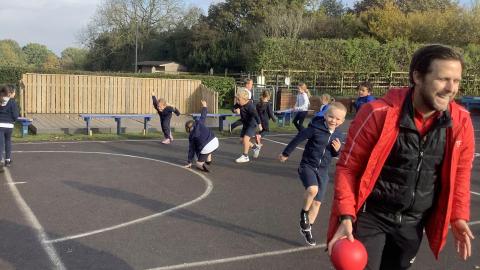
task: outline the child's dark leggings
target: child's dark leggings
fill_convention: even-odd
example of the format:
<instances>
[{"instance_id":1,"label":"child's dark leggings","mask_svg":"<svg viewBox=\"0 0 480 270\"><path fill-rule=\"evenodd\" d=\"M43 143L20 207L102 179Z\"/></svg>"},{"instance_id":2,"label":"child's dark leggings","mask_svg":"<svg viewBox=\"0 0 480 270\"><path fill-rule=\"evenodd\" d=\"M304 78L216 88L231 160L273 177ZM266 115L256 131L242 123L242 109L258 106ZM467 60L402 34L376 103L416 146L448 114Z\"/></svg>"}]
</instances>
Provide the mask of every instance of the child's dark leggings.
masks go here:
<instances>
[{"instance_id":1,"label":"child's dark leggings","mask_svg":"<svg viewBox=\"0 0 480 270\"><path fill-rule=\"evenodd\" d=\"M300 131L303 129L304 129L303 124L304 120L308 113L308 111L299 111L298 113L297 111L293 120L293 123L299 132Z\"/></svg>"},{"instance_id":2,"label":"child's dark leggings","mask_svg":"<svg viewBox=\"0 0 480 270\"><path fill-rule=\"evenodd\" d=\"M237 127L243 125L243 122L239 119L237 120L231 124L231 130L233 130Z\"/></svg>"},{"instance_id":3,"label":"child's dark leggings","mask_svg":"<svg viewBox=\"0 0 480 270\"><path fill-rule=\"evenodd\" d=\"M165 138L168 139L169 139L171 135L170 124L170 119L166 120L162 120L164 121L161 120L161 124L162 131L163 133Z\"/></svg>"},{"instance_id":4,"label":"child's dark leggings","mask_svg":"<svg viewBox=\"0 0 480 270\"><path fill-rule=\"evenodd\" d=\"M5 150L5 159L10 159L11 157L11 138L13 129L11 128L0 128L0 159L1 161L4 157L3 154L3 150Z\"/></svg>"}]
</instances>

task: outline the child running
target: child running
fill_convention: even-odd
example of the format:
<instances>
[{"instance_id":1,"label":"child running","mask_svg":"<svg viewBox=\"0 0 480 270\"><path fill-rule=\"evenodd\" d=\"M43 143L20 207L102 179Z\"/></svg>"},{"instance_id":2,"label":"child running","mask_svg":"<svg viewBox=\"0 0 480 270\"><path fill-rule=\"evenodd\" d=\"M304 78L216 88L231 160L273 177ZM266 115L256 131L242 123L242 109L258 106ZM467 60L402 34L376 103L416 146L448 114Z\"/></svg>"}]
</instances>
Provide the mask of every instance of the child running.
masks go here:
<instances>
[{"instance_id":1,"label":"child running","mask_svg":"<svg viewBox=\"0 0 480 270\"><path fill-rule=\"evenodd\" d=\"M0 163L0 171L3 171L3 167L5 166L9 167L12 163L11 156L11 148L12 146L11 141L12 133L14 126L15 122L19 116L19 110L17 105L14 99L15 95L15 87L11 85L0 86L0 160L2 160ZM3 156L3 151L5 148L5 156Z\"/></svg>"},{"instance_id":2,"label":"child running","mask_svg":"<svg viewBox=\"0 0 480 270\"><path fill-rule=\"evenodd\" d=\"M296 128L299 132L303 129L304 129L303 123L308 113L308 110L310 103L309 99L311 95L305 83L300 83L298 86L298 94L296 98L296 102L293 110L296 112L293 121L292 121Z\"/></svg>"},{"instance_id":3,"label":"child running","mask_svg":"<svg viewBox=\"0 0 480 270\"><path fill-rule=\"evenodd\" d=\"M197 168L206 172L210 172L209 171L205 164L211 164L212 158L212 154L219 146L219 140L209 128L205 126L205 121L207 113L207 105L206 101L202 100L202 106L201 115L199 119L195 121L190 120L185 123L185 129L189 136L189 142L188 163L185 167L190 168L195 155L197 156L196 166Z\"/></svg>"},{"instance_id":4,"label":"child running","mask_svg":"<svg viewBox=\"0 0 480 270\"><path fill-rule=\"evenodd\" d=\"M275 122L276 122L276 118L273 112L272 105L269 101L271 96L269 91L268 90L264 90L261 95L260 100L256 105L256 109L260 118L261 123L262 127L262 131L256 134L256 141L257 147L261 147L262 146L261 142L261 138L266 136L268 134L269 130L269 120L271 119ZM259 156L255 156L255 153L259 153L259 151L255 152L253 158L257 158Z\"/></svg>"},{"instance_id":5,"label":"child running","mask_svg":"<svg viewBox=\"0 0 480 270\"><path fill-rule=\"evenodd\" d=\"M158 99L155 97L155 93L152 93L152 100L154 108L156 109L160 117L160 120L162 131L164 135L164 140L160 143L165 144L169 144L173 142L173 138L170 127L170 123L172 115L172 113L175 113L178 117L180 114L176 107L168 106L166 101L162 98Z\"/></svg>"},{"instance_id":6,"label":"child running","mask_svg":"<svg viewBox=\"0 0 480 270\"><path fill-rule=\"evenodd\" d=\"M259 157L260 147L250 142L250 139L255 136L257 127L258 126L259 130L262 131L262 126L257 112L255 107L251 101L250 103L248 90L243 89L237 92L237 97L238 103L240 106L240 115L243 126L240 136L242 138L243 150L242 155L238 158L236 160L237 163L244 163L250 161L248 154L251 147L255 155L253 156Z\"/></svg>"},{"instance_id":7,"label":"child running","mask_svg":"<svg viewBox=\"0 0 480 270\"><path fill-rule=\"evenodd\" d=\"M298 144L307 139L308 140L305 147L298 171L299 176L305 188L304 198L300 216L300 230L305 239L306 243L313 246L317 244L312 235L312 227L319 212L322 200L324 197L329 179L328 170L332 157L338 156L341 146L341 133L335 129L344 122L347 111L346 107L342 103L336 102L332 102L325 114L325 117L314 117L308 127L303 130L296 135L279 156L280 162L285 162L288 157Z\"/></svg>"}]
</instances>

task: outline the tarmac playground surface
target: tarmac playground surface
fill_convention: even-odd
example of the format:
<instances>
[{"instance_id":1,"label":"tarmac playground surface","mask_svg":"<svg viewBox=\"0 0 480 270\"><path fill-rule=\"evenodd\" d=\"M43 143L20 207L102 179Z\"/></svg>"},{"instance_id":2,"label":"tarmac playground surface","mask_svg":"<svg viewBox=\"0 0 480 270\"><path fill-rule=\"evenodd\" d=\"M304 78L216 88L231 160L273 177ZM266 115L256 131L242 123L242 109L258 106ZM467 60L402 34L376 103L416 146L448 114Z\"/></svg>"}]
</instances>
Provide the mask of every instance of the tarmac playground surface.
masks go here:
<instances>
[{"instance_id":1,"label":"tarmac playground surface","mask_svg":"<svg viewBox=\"0 0 480 270\"><path fill-rule=\"evenodd\" d=\"M176 140L170 145L162 145L159 140L91 142L20 143L13 146L13 165L0 176L0 270L18 269L164 269L333 269L324 248L332 196L334 164L330 168L331 181L313 231L318 246L308 247L299 232L299 212L302 201L303 187L297 175L297 168L303 151L298 148L286 163L279 163L277 156L294 135L271 135L265 141L259 158L245 164L234 163L242 150L237 137L220 139L220 149L215 152L210 174L184 167L188 148L188 140ZM451 234L439 260L435 260L424 237L422 246L412 269L480 269L480 163L477 157L473 169L471 191L471 228L476 238L473 242L472 257L466 262L461 261L456 254ZM476 137L480 139L480 120L476 118Z\"/></svg>"}]
</instances>

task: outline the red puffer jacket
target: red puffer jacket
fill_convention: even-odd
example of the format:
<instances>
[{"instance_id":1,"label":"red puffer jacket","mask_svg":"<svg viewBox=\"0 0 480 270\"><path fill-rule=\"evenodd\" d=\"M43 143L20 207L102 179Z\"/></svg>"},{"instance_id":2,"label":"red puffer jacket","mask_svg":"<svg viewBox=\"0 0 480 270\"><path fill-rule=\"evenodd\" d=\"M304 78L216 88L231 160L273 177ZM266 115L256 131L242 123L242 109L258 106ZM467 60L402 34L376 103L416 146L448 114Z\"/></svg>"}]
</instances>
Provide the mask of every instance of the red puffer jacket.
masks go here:
<instances>
[{"instance_id":1,"label":"red puffer jacket","mask_svg":"<svg viewBox=\"0 0 480 270\"><path fill-rule=\"evenodd\" d=\"M402 109L402 104L408 93L408 88L397 88L389 91L383 98L366 104L362 107L350 126L346 143L336 167L334 199L328 228L327 243L332 238L338 227L338 219L340 215L351 215L356 219L356 215L373 189L384 164L394 144L399 133L398 119ZM470 198L470 178L474 154L474 131L469 112L455 102L451 102L449 106L452 120L452 127L447 128L447 138L445 156L441 171L441 189L438 200L434 204L434 209L427 223L425 228L430 247L437 258L446 241L448 230L449 222L458 219L469 220Z\"/></svg>"}]
</instances>

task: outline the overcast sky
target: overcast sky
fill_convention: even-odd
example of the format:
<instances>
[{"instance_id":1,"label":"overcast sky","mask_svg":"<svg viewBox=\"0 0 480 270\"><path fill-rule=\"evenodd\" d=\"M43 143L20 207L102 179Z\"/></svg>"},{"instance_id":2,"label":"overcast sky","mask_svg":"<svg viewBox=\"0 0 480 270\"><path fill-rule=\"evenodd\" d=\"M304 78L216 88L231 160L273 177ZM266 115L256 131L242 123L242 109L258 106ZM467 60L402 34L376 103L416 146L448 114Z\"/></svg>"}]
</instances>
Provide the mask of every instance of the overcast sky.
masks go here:
<instances>
[{"instance_id":1,"label":"overcast sky","mask_svg":"<svg viewBox=\"0 0 480 270\"><path fill-rule=\"evenodd\" d=\"M5 39L13 39L23 46L29 43L39 43L45 45L51 50L59 56L62 50L68 47L80 47L77 36L80 30L89 22L101 0L0 0L0 40ZM222 0L184 0L186 5L195 5L200 7L206 12L210 4L219 2ZM356 1L354 0L344 0L343 3L350 6ZM472 0L461 0L460 3L470 3Z\"/></svg>"}]
</instances>

